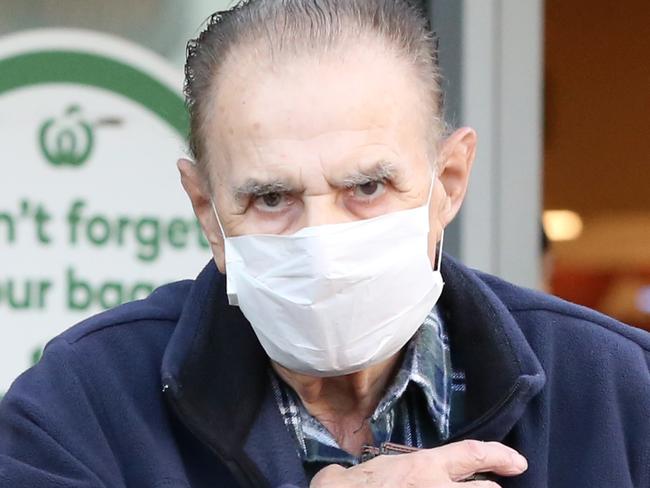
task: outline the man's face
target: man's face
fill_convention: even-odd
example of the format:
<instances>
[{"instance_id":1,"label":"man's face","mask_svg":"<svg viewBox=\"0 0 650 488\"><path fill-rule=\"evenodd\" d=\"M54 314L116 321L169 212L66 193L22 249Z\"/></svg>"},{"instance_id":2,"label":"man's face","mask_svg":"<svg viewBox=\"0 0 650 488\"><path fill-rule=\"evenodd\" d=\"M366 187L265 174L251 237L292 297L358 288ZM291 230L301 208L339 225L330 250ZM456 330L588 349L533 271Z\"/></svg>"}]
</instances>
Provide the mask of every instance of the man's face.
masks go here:
<instances>
[{"instance_id":1,"label":"man's face","mask_svg":"<svg viewBox=\"0 0 650 488\"><path fill-rule=\"evenodd\" d=\"M261 65L243 57L225 66L218 82L220 87L209 109L215 115L207 121L204 134L214 201L227 237L254 234L291 234L305 227L360 220L425 204L433 182L430 218L432 248L449 219L452 202L442 180L436 177L435 142L432 136L430 103L412 68L403 61L386 54L379 43L366 43L349 49L312 58L282 59L277 66ZM206 216L188 190L213 249L218 264L223 267L222 241L215 222Z\"/></svg>"}]
</instances>

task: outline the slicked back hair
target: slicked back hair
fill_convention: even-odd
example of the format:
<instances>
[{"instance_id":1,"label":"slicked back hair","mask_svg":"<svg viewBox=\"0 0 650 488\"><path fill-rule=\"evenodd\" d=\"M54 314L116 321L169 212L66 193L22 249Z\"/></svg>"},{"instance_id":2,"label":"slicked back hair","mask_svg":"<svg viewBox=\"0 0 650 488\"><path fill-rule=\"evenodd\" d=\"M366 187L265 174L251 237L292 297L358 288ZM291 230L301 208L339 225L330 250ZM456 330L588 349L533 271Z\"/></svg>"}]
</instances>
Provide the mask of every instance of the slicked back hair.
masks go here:
<instances>
[{"instance_id":1,"label":"slicked back hair","mask_svg":"<svg viewBox=\"0 0 650 488\"><path fill-rule=\"evenodd\" d=\"M242 52L240 48L266 49L270 56L279 53L311 54L352 45L361 38L378 39L388 49L412 64L421 81L431 107L431 130L438 137L443 133L442 110L442 99L437 61L437 44L425 15L410 0L242 0L229 10L213 14L207 21L204 29L197 38L188 42L184 90L190 117L189 147L196 162L202 169L208 164L203 134L207 119L218 114L209 114L211 103L218 88L219 74L229 56Z\"/></svg>"}]
</instances>

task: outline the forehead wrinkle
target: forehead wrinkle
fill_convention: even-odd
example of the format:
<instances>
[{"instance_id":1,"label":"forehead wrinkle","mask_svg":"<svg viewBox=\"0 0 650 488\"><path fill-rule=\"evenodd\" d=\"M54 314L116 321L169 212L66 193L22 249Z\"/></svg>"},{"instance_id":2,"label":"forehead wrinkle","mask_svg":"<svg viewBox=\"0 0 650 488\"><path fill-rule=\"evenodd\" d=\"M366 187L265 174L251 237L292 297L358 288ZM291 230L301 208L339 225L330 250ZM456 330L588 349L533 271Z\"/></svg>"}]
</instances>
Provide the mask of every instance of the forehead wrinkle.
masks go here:
<instances>
[{"instance_id":1,"label":"forehead wrinkle","mask_svg":"<svg viewBox=\"0 0 650 488\"><path fill-rule=\"evenodd\" d=\"M358 146L381 146L386 145L387 131L392 135L394 127L375 124L365 127L351 128L325 128L309 133L304 130L289 130L285 128L280 128L275 124L260 123L257 118L256 121L248 121L238 133L244 138L248 140L258 156L263 156L268 149L269 143L276 145L283 145L288 148L310 146L326 145L330 144L329 139L338 138L351 142Z\"/></svg>"},{"instance_id":2,"label":"forehead wrinkle","mask_svg":"<svg viewBox=\"0 0 650 488\"><path fill-rule=\"evenodd\" d=\"M302 123L297 126L291 124L293 112L310 112L310 103L295 103L296 93L287 91L285 103L280 105L280 110L273 111L273 117L269 118L265 108L270 100L277 100L279 95L274 87L279 83L286 85L287 81L320 87L320 89L307 90L302 95L307 98L315 96L318 101L322 96L322 90L351 90L350 86L339 80L324 79L312 69L313 59L294 59L285 63L282 70L276 67L276 73L262 68L269 76L260 76L259 64L243 62L232 67L232 71L241 71L242 82L235 82L232 76L223 78L220 87L219 103L214 107L227 117L231 114L236 115L238 132L297 141L309 141L320 137L320 131L311 132ZM375 119L371 125L360 126L345 117L348 122L347 127L337 127L335 132L352 134L384 129L385 121L383 116L386 111L381 111L379 120ZM361 95L367 94L367 77L372 75L351 72L352 84ZM338 72L352 61L339 58L331 59L324 67L319 64L315 69L328 71L327 66L332 65ZM403 76L393 77L391 84L398 83L402 85L411 83L409 74L406 70ZM367 105L354 105L355 109L373 107L378 110L384 108L384 102ZM371 83L375 91L384 89L380 83ZM288 138L281 130L291 128ZM228 110L227 105L238 106L236 110ZM405 93L415 91L409 86ZM372 100L380 100L384 97L373 97ZM329 114L327 107L322 115ZM422 105L418 96L417 105ZM364 60L369 53L365 52ZM351 109L346 106L345 110Z\"/></svg>"}]
</instances>

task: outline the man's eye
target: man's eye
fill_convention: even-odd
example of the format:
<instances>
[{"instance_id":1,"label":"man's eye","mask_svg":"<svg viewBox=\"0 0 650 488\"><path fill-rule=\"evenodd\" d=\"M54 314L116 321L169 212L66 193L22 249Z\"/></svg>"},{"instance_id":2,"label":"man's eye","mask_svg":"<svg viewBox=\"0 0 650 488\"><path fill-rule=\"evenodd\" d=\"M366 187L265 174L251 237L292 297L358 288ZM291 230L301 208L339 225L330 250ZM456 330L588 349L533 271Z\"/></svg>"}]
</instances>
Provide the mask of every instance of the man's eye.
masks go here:
<instances>
[{"instance_id":1,"label":"man's eye","mask_svg":"<svg viewBox=\"0 0 650 488\"><path fill-rule=\"evenodd\" d=\"M271 207L271 208L279 206L282 201L282 195L277 192L273 192L275 193L270 193L266 194L261 197L263 202L266 206Z\"/></svg>"},{"instance_id":2,"label":"man's eye","mask_svg":"<svg viewBox=\"0 0 650 488\"><path fill-rule=\"evenodd\" d=\"M290 203L288 195L281 192L271 192L254 198L254 204L259 210L267 212L278 212L283 210Z\"/></svg>"},{"instance_id":3,"label":"man's eye","mask_svg":"<svg viewBox=\"0 0 650 488\"><path fill-rule=\"evenodd\" d=\"M354 190L355 197L361 198L366 200L375 198L379 196L384 193L385 187L385 183L378 181L372 181L361 185L357 185Z\"/></svg>"}]
</instances>

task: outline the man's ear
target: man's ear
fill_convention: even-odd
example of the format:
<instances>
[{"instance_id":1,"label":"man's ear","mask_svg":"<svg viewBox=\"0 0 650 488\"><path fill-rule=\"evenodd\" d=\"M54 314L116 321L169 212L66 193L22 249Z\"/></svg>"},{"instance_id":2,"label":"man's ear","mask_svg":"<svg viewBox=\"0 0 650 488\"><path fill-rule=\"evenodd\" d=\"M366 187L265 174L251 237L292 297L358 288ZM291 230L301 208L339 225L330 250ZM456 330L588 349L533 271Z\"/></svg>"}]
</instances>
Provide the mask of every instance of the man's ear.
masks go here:
<instances>
[{"instance_id":1,"label":"man's ear","mask_svg":"<svg viewBox=\"0 0 650 488\"><path fill-rule=\"evenodd\" d=\"M439 155L438 162L439 180L443 185L446 195L446 201L442 213L438 215L444 228L453 220L459 211L467 191L471 171L475 157L477 142L477 133L471 128L465 127L457 130L443 141Z\"/></svg>"},{"instance_id":2,"label":"man's ear","mask_svg":"<svg viewBox=\"0 0 650 488\"><path fill-rule=\"evenodd\" d=\"M225 271L225 261L223 237L213 209L207 176L202 173L197 166L187 159L180 159L177 164L180 173L182 185L190 200L195 214L211 247L214 258L218 268L223 274Z\"/></svg>"}]
</instances>

